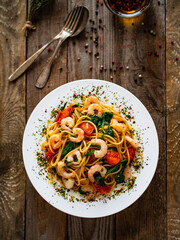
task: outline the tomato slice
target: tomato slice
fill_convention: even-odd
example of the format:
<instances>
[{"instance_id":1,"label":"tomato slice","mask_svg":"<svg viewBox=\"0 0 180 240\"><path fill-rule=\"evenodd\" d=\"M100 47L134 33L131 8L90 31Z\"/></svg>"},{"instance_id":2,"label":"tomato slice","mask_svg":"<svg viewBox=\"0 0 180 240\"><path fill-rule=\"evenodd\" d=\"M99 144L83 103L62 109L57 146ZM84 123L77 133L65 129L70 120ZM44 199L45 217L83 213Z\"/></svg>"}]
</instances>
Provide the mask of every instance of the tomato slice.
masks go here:
<instances>
[{"instance_id":1,"label":"tomato slice","mask_svg":"<svg viewBox=\"0 0 180 240\"><path fill-rule=\"evenodd\" d=\"M83 122L85 123L81 123L78 127L82 129L85 133L87 136L91 136L94 130L94 126L91 124L87 122Z\"/></svg>"},{"instance_id":2,"label":"tomato slice","mask_svg":"<svg viewBox=\"0 0 180 240\"><path fill-rule=\"evenodd\" d=\"M107 151L107 160L109 164L113 166L117 164L121 161L120 154L116 151Z\"/></svg>"},{"instance_id":3,"label":"tomato slice","mask_svg":"<svg viewBox=\"0 0 180 240\"><path fill-rule=\"evenodd\" d=\"M101 193L101 194L105 194L110 192L111 191L111 187L109 185L101 186L97 183L95 183L95 184L97 191Z\"/></svg>"},{"instance_id":4,"label":"tomato slice","mask_svg":"<svg viewBox=\"0 0 180 240\"><path fill-rule=\"evenodd\" d=\"M69 107L58 113L58 114L56 118L57 123L58 121L58 125L60 125L62 119L67 117L71 115L73 111L73 106L72 108L73 104L71 102L69 106Z\"/></svg>"},{"instance_id":5,"label":"tomato slice","mask_svg":"<svg viewBox=\"0 0 180 240\"><path fill-rule=\"evenodd\" d=\"M53 158L54 154L50 151L50 148L45 154L45 158L49 161Z\"/></svg>"},{"instance_id":6,"label":"tomato slice","mask_svg":"<svg viewBox=\"0 0 180 240\"><path fill-rule=\"evenodd\" d=\"M128 149L130 157L130 161L132 161L134 159L135 155L135 149L132 147L128 148ZM128 158L128 154L126 152L125 157Z\"/></svg>"}]
</instances>

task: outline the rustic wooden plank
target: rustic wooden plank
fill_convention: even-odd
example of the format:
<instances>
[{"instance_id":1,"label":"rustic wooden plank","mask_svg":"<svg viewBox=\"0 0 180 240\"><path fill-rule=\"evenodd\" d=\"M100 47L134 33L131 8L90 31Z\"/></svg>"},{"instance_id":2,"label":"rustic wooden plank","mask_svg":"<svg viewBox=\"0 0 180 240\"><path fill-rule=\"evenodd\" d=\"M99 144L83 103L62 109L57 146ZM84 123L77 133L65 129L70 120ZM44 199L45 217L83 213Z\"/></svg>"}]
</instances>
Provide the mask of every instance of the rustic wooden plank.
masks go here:
<instances>
[{"instance_id":1,"label":"rustic wooden plank","mask_svg":"<svg viewBox=\"0 0 180 240\"><path fill-rule=\"evenodd\" d=\"M166 141L165 118L165 14L164 1L160 1L160 6L155 0L152 7L145 15L128 21L115 19L114 27L116 30L115 43L117 66L121 63L124 67L123 71L118 70L115 78L115 82L120 84L128 89L138 97L148 109L155 123L158 133L160 146L160 150L158 166L153 180L148 188L138 201L127 209L117 214L116 219L117 228L116 233L117 239L167 239L166 232ZM152 30L156 32L156 36L151 35L148 31ZM148 52L152 52L152 56L148 56ZM156 51L159 55L155 56ZM125 69L128 65L129 70ZM161 47L157 45L161 43Z\"/></svg>"},{"instance_id":2,"label":"rustic wooden plank","mask_svg":"<svg viewBox=\"0 0 180 240\"><path fill-rule=\"evenodd\" d=\"M167 227L168 239L172 240L175 239L180 239L180 187L179 189L180 179L179 154L180 153L179 146L180 140L179 136L180 130L180 123L179 119L180 113L180 86L179 82L180 76L180 67L179 63L176 59L176 57L180 57L180 42L179 38L180 32L180 22L179 18L180 10L180 2L176 0L171 1L167 1L167 29L166 33L167 37L166 47L167 51L167 59L166 63L167 75L167 81L166 85L167 89Z\"/></svg>"},{"instance_id":3,"label":"rustic wooden plank","mask_svg":"<svg viewBox=\"0 0 180 240\"><path fill-rule=\"evenodd\" d=\"M12 5L12 1L1 1L0 4L0 71L0 147L1 156L0 161L0 239L4 240L11 239L24 239L24 217L25 195L25 177L23 163L21 153L21 144L24 126L25 124L25 112L24 108L25 100L25 77L21 77L17 82L9 83L8 76L16 69L19 64L25 60L26 49L25 45L26 41L22 28L26 18L26 5L24 1L20 0L15 0Z\"/></svg>"},{"instance_id":4,"label":"rustic wooden plank","mask_svg":"<svg viewBox=\"0 0 180 240\"><path fill-rule=\"evenodd\" d=\"M65 214L51 206L44 200L40 196L35 190L27 178L26 193L26 239L65 239L66 235L66 214ZM56 44L54 44L50 47L52 51L47 50L41 55L27 72L27 118L29 116L36 105L44 96L57 87L66 82L66 68L67 46L65 42L60 50L59 56L55 61L52 70L50 78L44 89L40 90L35 87L36 80L38 76L47 62L53 51ZM37 29L29 35L27 47L28 57L31 55L52 38L60 31L63 25L64 20L67 14L67 5L66 1L53 1L52 5L44 9L39 16L37 20L36 25ZM62 73L59 69L60 67L64 68L63 69Z\"/></svg>"},{"instance_id":5,"label":"rustic wooden plank","mask_svg":"<svg viewBox=\"0 0 180 240\"><path fill-rule=\"evenodd\" d=\"M108 64L113 54L112 50L113 48L113 35L112 37L113 30L108 31L108 38L111 40L108 43L109 48L105 56L105 50L102 50L106 44L103 38L104 31L98 29L100 17L104 22L105 18L107 23L111 26L112 20L109 16L109 12L104 13L104 7L99 6L98 10L96 7L96 1L80 1L68 1L69 5L68 6L70 10L75 4L83 5L89 9L90 16L89 18L96 22L94 24L89 22L88 23L84 32L74 39L69 39L68 58L68 81L72 81L80 79L86 79L90 78L101 79L109 79L108 74L109 70L104 73L99 70L101 66L106 60ZM115 216L105 217L106 218L92 219L79 218L68 216L68 239L79 239L108 240L115 239ZM93 40L98 34L102 36L101 44L96 45ZM91 27L97 28L97 33L91 33ZM99 53L99 59L93 55ZM85 48L85 44L89 44L87 48ZM93 68L91 71L89 68L91 65ZM96 11L98 11L98 16L96 15ZM80 61L77 59L80 58Z\"/></svg>"}]
</instances>

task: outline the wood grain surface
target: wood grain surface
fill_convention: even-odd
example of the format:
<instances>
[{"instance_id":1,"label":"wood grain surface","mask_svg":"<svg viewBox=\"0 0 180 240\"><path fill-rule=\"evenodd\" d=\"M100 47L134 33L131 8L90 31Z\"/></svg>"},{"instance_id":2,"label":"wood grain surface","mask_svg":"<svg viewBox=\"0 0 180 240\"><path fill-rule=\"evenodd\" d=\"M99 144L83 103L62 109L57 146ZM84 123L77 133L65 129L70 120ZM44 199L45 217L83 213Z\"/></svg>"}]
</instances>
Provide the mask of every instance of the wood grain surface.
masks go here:
<instances>
[{"instance_id":1,"label":"wood grain surface","mask_svg":"<svg viewBox=\"0 0 180 240\"><path fill-rule=\"evenodd\" d=\"M25 60L26 40L23 32L21 31L26 18L26 5L24 1L18 0L12 1L9 0L5 1L0 1L0 239L24 239L24 225L25 203L25 180L24 167L21 154L21 146L22 138L25 122L25 76L21 77L17 82L9 83L8 77L18 66L21 63Z\"/></svg>"},{"instance_id":2,"label":"wood grain surface","mask_svg":"<svg viewBox=\"0 0 180 240\"><path fill-rule=\"evenodd\" d=\"M57 210L43 200L33 187L27 178L26 191L26 240L43 239L65 239L66 233L66 223L67 215ZM54 44L41 55L32 66L29 70L27 74L27 119L34 108L40 100L52 90L57 87L66 82L67 51L67 41L62 46L59 56L54 63L51 74L50 78L45 88L41 90L36 88L35 85L37 78L45 65L46 65L48 59L51 55L56 45ZM27 57L29 57L43 45L50 40L59 32L63 25L63 23L68 11L66 1L53 1L53 4L49 7L43 9L42 14L40 14L36 24L37 30L31 33L28 38L27 49ZM64 71L60 71L61 66Z\"/></svg>"},{"instance_id":3,"label":"wood grain surface","mask_svg":"<svg viewBox=\"0 0 180 240\"><path fill-rule=\"evenodd\" d=\"M180 152L179 148L180 140L180 80L180 65L177 59L178 57L180 60L180 21L179 17L180 13L180 2L177 0L173 0L171 1L167 1L167 40L166 44L167 54L167 59L166 63L167 75L166 81L167 95L167 143L168 147L167 156L167 214L168 236L168 240L180 239L180 177L180 173L179 156Z\"/></svg>"},{"instance_id":4,"label":"wood grain surface","mask_svg":"<svg viewBox=\"0 0 180 240\"><path fill-rule=\"evenodd\" d=\"M10 0L0 2L0 119L0 148L1 152L0 169L0 239L4 240L8 239L47 240L61 239L84 240L109 240L113 239L120 240L151 240L180 239L179 223L180 219L180 193L179 186L180 178L178 162L179 120L179 63L176 59L179 55L179 33L180 23L179 19L180 5L178 0L167 1L167 6L164 0L154 1L152 6L145 14L133 19L121 19L110 13L106 7L95 0L54 0L50 7L46 7L39 15L35 24L38 29L29 33L26 42L24 34L21 30L24 24L29 1L14 0L12 5ZM132 206L117 214L108 217L93 219L80 218L69 215L57 210L47 203L35 190L26 176L21 155L21 146L24 124L39 101L52 90L67 82L86 78L93 78L102 79L116 83L130 91L141 100L151 114L157 128L160 146L158 166L154 178L146 191ZM25 86L25 74L15 82L11 83L7 81L8 76L24 61L26 55L30 56L59 32L66 16L69 11L76 4L82 4L90 10L90 19L84 31L78 37L70 38L64 42L53 65L50 78L44 89L40 90L35 87L36 80L52 53L56 45L55 43L40 56L27 72ZM166 7L167 9L167 28L165 29Z\"/></svg>"}]
</instances>

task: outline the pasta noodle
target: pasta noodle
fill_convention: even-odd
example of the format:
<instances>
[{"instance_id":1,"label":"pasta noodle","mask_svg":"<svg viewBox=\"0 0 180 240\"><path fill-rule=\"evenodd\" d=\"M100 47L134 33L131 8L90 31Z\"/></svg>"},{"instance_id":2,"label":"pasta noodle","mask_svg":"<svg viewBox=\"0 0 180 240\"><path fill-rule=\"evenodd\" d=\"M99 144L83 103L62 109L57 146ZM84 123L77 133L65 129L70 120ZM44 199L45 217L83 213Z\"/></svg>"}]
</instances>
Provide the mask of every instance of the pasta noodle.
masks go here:
<instances>
[{"instance_id":1,"label":"pasta noodle","mask_svg":"<svg viewBox=\"0 0 180 240\"><path fill-rule=\"evenodd\" d=\"M61 184L64 188L78 191L82 194L87 195L87 198L91 199L95 198L101 194L105 194L111 192L119 183L123 183L131 178L131 167L136 160L135 155L139 155L141 158L140 164L143 160L143 155L140 150L138 141L134 138L133 129L122 115L111 106L101 102L99 100L96 96L89 96L87 97L83 97L83 101L79 105L74 99L74 106L71 102L69 106L62 111L58 113L55 121L50 123L47 129L46 136L46 141L41 144L41 148L45 152L45 156L48 161L48 170Z\"/></svg>"}]
</instances>

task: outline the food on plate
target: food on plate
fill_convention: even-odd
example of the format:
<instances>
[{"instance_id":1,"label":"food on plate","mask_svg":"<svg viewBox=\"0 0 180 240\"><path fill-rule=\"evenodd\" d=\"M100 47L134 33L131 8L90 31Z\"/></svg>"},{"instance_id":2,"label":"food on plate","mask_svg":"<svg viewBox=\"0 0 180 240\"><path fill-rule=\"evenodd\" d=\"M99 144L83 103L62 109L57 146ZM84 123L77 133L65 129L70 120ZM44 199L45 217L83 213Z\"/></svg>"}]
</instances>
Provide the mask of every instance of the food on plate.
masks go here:
<instances>
[{"instance_id":1,"label":"food on plate","mask_svg":"<svg viewBox=\"0 0 180 240\"><path fill-rule=\"evenodd\" d=\"M111 105L100 101L96 96L90 95L86 97L84 95L80 103L74 102L76 103L69 102L63 110L59 111L54 121L49 121L48 127L45 135L46 139L41 144L41 148L48 163L47 171L66 189L72 189L87 197L88 200L96 199L100 194L108 194L114 190L119 184L124 183L133 178L133 171L137 170L132 167L134 161L136 164L136 156L140 156L142 164L143 158L139 142L134 135L134 130L122 114Z\"/></svg>"}]
</instances>

